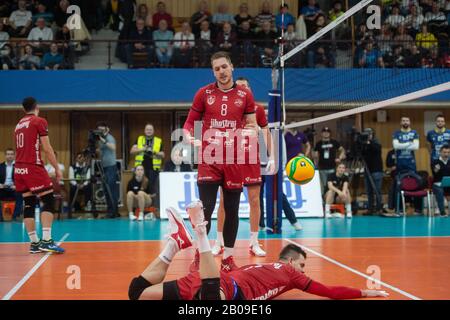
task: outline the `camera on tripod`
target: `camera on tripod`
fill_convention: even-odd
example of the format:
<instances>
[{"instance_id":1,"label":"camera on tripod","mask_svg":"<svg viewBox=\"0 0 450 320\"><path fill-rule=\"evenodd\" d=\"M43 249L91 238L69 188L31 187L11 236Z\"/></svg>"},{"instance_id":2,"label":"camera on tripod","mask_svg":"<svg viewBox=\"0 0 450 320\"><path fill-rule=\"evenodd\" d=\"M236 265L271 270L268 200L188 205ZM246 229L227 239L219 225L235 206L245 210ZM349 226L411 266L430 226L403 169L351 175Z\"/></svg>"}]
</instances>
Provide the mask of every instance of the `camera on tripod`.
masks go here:
<instances>
[{"instance_id":1,"label":"camera on tripod","mask_svg":"<svg viewBox=\"0 0 450 320\"><path fill-rule=\"evenodd\" d=\"M91 158L96 158L96 145L100 138L103 134L103 130L94 129L96 130L89 130L88 133L88 143L87 147L83 150L83 154L86 156L93 157Z\"/></svg>"}]
</instances>

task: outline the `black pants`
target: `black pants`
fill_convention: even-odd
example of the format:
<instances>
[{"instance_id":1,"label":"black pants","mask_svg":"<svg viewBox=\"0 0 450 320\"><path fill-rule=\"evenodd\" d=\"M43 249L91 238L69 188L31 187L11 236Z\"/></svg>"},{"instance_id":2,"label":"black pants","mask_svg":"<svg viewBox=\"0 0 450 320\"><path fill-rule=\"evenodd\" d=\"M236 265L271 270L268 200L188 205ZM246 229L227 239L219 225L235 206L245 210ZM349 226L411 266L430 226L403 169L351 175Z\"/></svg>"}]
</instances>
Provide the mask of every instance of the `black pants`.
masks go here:
<instances>
[{"instance_id":1,"label":"black pants","mask_svg":"<svg viewBox=\"0 0 450 320\"><path fill-rule=\"evenodd\" d=\"M159 208L159 170L153 170L153 168L144 168L145 172L145 174L149 180L150 189L150 193L152 194L156 194L156 198L153 198L154 203L153 201L155 207Z\"/></svg>"}]
</instances>

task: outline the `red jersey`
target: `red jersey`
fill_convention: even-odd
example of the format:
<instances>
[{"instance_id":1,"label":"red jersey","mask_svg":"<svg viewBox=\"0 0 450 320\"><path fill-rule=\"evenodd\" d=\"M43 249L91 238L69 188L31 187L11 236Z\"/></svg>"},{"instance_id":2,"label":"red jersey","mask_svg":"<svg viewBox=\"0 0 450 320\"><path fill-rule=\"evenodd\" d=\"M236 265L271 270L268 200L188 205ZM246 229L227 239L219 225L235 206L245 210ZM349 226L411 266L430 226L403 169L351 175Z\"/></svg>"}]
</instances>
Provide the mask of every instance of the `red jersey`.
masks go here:
<instances>
[{"instance_id":1,"label":"red jersey","mask_svg":"<svg viewBox=\"0 0 450 320\"><path fill-rule=\"evenodd\" d=\"M255 164L260 165L259 148L259 143L265 142L264 141L263 137L255 137L249 138L247 137L243 142L241 146L241 150L248 153L246 156L245 164ZM268 121L265 112L264 107L255 103L255 113L257 125L261 128L268 126ZM245 126L245 122L241 125Z\"/></svg>"},{"instance_id":2,"label":"red jersey","mask_svg":"<svg viewBox=\"0 0 450 320\"><path fill-rule=\"evenodd\" d=\"M31 114L28 114L22 118L16 126L15 131L16 157L16 163L21 164L29 164L43 166L40 147L40 137L48 135L48 124L45 119Z\"/></svg>"},{"instance_id":3,"label":"red jersey","mask_svg":"<svg viewBox=\"0 0 450 320\"><path fill-rule=\"evenodd\" d=\"M224 149L233 145L232 150L236 150L236 130L243 128L244 115L255 113L255 103L252 93L246 88L235 83L232 88L226 91L219 89L215 82L199 89L196 94L186 122L183 129L189 130L192 136L194 133L194 122L202 120L202 149L204 152L203 160L207 161L210 155L215 159L224 159L225 152L221 155L217 154L219 148L217 148L211 153L207 153L206 148L210 145L222 146Z\"/></svg>"}]
</instances>

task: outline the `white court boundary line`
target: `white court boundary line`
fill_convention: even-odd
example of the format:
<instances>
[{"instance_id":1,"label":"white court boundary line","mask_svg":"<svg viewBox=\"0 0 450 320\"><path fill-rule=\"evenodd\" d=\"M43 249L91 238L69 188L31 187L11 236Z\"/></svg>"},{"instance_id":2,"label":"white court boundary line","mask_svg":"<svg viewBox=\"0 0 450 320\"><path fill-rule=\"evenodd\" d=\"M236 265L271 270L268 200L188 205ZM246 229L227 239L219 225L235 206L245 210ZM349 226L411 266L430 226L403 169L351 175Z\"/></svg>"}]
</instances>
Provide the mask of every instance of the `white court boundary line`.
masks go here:
<instances>
[{"instance_id":1,"label":"white court boundary line","mask_svg":"<svg viewBox=\"0 0 450 320\"><path fill-rule=\"evenodd\" d=\"M361 272L346 265L335 260L316 251L298 243L289 239L282 239L301 248L334 264L349 271L367 279L388 288L409 298L413 300L422 300L422 299L404 291L391 285L379 280L369 276Z\"/></svg>"},{"instance_id":2,"label":"white court boundary line","mask_svg":"<svg viewBox=\"0 0 450 320\"><path fill-rule=\"evenodd\" d=\"M4 300L10 300L14 294L18 293L17 292L31 277L39 268L49 257L52 253L49 252L44 255L22 279L1 299ZM69 233L66 233L59 241L57 244L60 245L69 235Z\"/></svg>"}]
</instances>

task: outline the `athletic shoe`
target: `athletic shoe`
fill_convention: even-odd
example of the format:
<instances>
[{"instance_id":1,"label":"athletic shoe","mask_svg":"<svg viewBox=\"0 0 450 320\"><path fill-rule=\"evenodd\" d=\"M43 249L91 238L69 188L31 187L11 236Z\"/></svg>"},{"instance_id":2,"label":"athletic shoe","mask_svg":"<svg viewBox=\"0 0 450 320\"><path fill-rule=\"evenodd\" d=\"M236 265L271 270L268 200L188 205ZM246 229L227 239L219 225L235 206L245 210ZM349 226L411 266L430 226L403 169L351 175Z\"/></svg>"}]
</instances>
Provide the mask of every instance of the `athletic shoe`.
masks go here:
<instances>
[{"instance_id":1,"label":"athletic shoe","mask_svg":"<svg viewBox=\"0 0 450 320\"><path fill-rule=\"evenodd\" d=\"M195 252L194 260L192 262L189 268L189 270L191 273L198 272L199 270L200 259L200 255L198 249Z\"/></svg>"},{"instance_id":2,"label":"athletic shoe","mask_svg":"<svg viewBox=\"0 0 450 320\"><path fill-rule=\"evenodd\" d=\"M65 250L61 247L54 243L53 239L51 239L47 241L43 240L41 240L39 246L39 250L46 252L49 252L61 254L65 252Z\"/></svg>"},{"instance_id":3,"label":"athletic shoe","mask_svg":"<svg viewBox=\"0 0 450 320\"><path fill-rule=\"evenodd\" d=\"M154 212L151 212L149 213L144 216L144 220L154 220L155 218L154 214L152 213Z\"/></svg>"},{"instance_id":4,"label":"athletic shoe","mask_svg":"<svg viewBox=\"0 0 450 320\"><path fill-rule=\"evenodd\" d=\"M347 218L352 218L352 213L350 212L349 211L346 215Z\"/></svg>"},{"instance_id":5,"label":"athletic shoe","mask_svg":"<svg viewBox=\"0 0 450 320\"><path fill-rule=\"evenodd\" d=\"M136 218L135 214L130 212L129 215L129 220L132 221L136 220Z\"/></svg>"},{"instance_id":6,"label":"athletic shoe","mask_svg":"<svg viewBox=\"0 0 450 320\"><path fill-rule=\"evenodd\" d=\"M233 256L229 256L228 258L222 260L221 265L221 270L226 273L233 271L239 268L238 267L236 264L235 264Z\"/></svg>"},{"instance_id":7,"label":"athletic shoe","mask_svg":"<svg viewBox=\"0 0 450 320\"><path fill-rule=\"evenodd\" d=\"M325 213L325 218L328 218L326 219L331 218L333 217L331 214L331 213Z\"/></svg>"},{"instance_id":8,"label":"athletic shoe","mask_svg":"<svg viewBox=\"0 0 450 320\"><path fill-rule=\"evenodd\" d=\"M30 245L29 253L34 254L42 252L39 248L40 244L40 241L36 242L32 242Z\"/></svg>"},{"instance_id":9,"label":"athletic shoe","mask_svg":"<svg viewBox=\"0 0 450 320\"><path fill-rule=\"evenodd\" d=\"M195 201L188 205L186 209L189 216L189 218L193 228L195 229L196 226L202 224L205 220L204 221L204 216L203 205L201 201Z\"/></svg>"},{"instance_id":10,"label":"athletic shoe","mask_svg":"<svg viewBox=\"0 0 450 320\"><path fill-rule=\"evenodd\" d=\"M137 220L139 221L143 221L144 220L144 216L143 212L140 212Z\"/></svg>"},{"instance_id":11,"label":"athletic shoe","mask_svg":"<svg viewBox=\"0 0 450 320\"><path fill-rule=\"evenodd\" d=\"M342 214L338 213L333 213L332 215L331 213L332 217L339 218L343 218L344 216Z\"/></svg>"},{"instance_id":12,"label":"athletic shoe","mask_svg":"<svg viewBox=\"0 0 450 320\"><path fill-rule=\"evenodd\" d=\"M224 248L220 243L219 241L216 241L212 249L211 250L212 254L215 256L222 254L224 250Z\"/></svg>"},{"instance_id":13,"label":"athletic shoe","mask_svg":"<svg viewBox=\"0 0 450 320\"><path fill-rule=\"evenodd\" d=\"M250 254L256 256L260 257L264 257L266 256L266 252L261 248L258 242L253 244L249 247L249 250Z\"/></svg>"},{"instance_id":14,"label":"athletic shoe","mask_svg":"<svg viewBox=\"0 0 450 320\"><path fill-rule=\"evenodd\" d=\"M302 225L300 223L296 222L297 223L292 224L293 228L297 231L299 231L303 229Z\"/></svg>"},{"instance_id":15,"label":"athletic shoe","mask_svg":"<svg viewBox=\"0 0 450 320\"><path fill-rule=\"evenodd\" d=\"M170 228L171 233L169 237L176 242L180 250L188 248L192 246L193 240L191 235L185 224L183 219L175 209L171 207L165 210L168 217Z\"/></svg>"}]
</instances>

